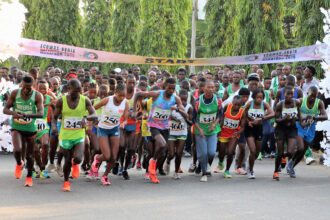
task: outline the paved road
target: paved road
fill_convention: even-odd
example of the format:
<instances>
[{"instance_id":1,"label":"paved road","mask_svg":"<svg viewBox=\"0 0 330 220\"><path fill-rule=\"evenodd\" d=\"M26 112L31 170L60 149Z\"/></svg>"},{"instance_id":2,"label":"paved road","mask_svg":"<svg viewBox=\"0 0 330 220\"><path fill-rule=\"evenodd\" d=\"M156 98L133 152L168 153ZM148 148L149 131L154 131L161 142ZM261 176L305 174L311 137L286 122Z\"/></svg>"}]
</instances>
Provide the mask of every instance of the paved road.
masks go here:
<instances>
[{"instance_id":1,"label":"paved road","mask_svg":"<svg viewBox=\"0 0 330 220\"><path fill-rule=\"evenodd\" d=\"M96 219L171 219L260 219L330 219L329 207L330 201L330 169L317 165L307 166L303 164L299 165L296 170L297 178L293 180L283 173L279 182L271 180L274 160L268 159L256 162L255 172L257 179L251 181L245 176L233 175L233 179L224 179L221 174L214 174L207 183L199 183L199 177L185 173L182 180L174 180L169 177L160 177L161 183L157 185L144 181L142 171L130 170L131 180L127 181L118 176L111 176L112 186L104 187L98 182L88 182L82 177L71 182L72 192L64 193L60 190L64 181L55 174L52 174L52 178L47 180L35 180L33 188L23 188L24 178L17 180L13 178L15 163L12 155L0 155L0 220L15 219L67 219L71 220ZM184 159L182 167L187 168L191 159Z\"/></svg>"}]
</instances>

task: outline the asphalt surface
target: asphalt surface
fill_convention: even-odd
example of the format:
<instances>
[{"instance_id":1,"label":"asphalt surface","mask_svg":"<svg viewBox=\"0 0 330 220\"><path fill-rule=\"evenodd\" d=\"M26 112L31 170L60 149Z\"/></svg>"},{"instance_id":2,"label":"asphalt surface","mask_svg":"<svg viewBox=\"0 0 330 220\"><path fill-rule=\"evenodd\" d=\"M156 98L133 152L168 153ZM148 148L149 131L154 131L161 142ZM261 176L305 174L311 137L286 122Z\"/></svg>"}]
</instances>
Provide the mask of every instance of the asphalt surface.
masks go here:
<instances>
[{"instance_id":1,"label":"asphalt surface","mask_svg":"<svg viewBox=\"0 0 330 220\"><path fill-rule=\"evenodd\" d=\"M220 174L213 174L205 184L199 181L200 177L186 172L182 176L182 180L174 180L170 176L160 177L160 184L153 184L143 179L143 172L132 169L128 170L132 180L125 180L120 176L110 176L111 186L104 186L98 181L88 182L83 176L71 181L71 192L61 192L63 181L56 173L51 173L52 179L35 179L33 187L27 188L23 186L25 178L15 180L14 175L15 162L12 155L0 155L0 220L15 219L68 219L73 220L94 219L187 219L274 219L330 219L329 205L330 201L330 169L319 165L306 166L303 162L296 169L297 178L293 179L284 173L280 175L280 181L274 181L272 178L274 159L265 159L256 163L255 170L256 180L250 180L245 176L235 175L232 169L233 179L226 179ZM191 158L184 158L182 168L187 171ZM22 172L24 177L27 172Z\"/></svg>"}]
</instances>

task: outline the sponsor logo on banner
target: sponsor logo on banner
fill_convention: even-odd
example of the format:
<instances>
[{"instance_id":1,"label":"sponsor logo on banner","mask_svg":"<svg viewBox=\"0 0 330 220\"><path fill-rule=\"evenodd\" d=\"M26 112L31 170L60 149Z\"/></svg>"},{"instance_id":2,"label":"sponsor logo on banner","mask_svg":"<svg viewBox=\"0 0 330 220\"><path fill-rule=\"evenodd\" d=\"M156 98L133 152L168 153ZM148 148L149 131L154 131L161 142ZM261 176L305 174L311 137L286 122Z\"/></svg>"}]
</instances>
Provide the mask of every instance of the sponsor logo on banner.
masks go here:
<instances>
[{"instance_id":1,"label":"sponsor logo on banner","mask_svg":"<svg viewBox=\"0 0 330 220\"><path fill-rule=\"evenodd\" d=\"M258 56L256 55L249 55L251 56L246 56L245 59L247 61L254 61L258 59Z\"/></svg>"},{"instance_id":2,"label":"sponsor logo on banner","mask_svg":"<svg viewBox=\"0 0 330 220\"><path fill-rule=\"evenodd\" d=\"M296 49L292 49L290 50L280 51L265 53L263 57L262 61L273 61L290 60L294 60L296 57L297 51Z\"/></svg>"},{"instance_id":3,"label":"sponsor logo on banner","mask_svg":"<svg viewBox=\"0 0 330 220\"><path fill-rule=\"evenodd\" d=\"M63 57L61 56L68 57L75 57L75 49L67 46L60 46L54 45L50 43L49 44L43 43L41 43L40 46L40 54L42 54L52 56L56 56Z\"/></svg>"},{"instance_id":4,"label":"sponsor logo on banner","mask_svg":"<svg viewBox=\"0 0 330 220\"><path fill-rule=\"evenodd\" d=\"M87 50L84 54L84 57L88 59L93 59L97 60L98 58L98 57L97 53L93 52L89 52Z\"/></svg>"}]
</instances>

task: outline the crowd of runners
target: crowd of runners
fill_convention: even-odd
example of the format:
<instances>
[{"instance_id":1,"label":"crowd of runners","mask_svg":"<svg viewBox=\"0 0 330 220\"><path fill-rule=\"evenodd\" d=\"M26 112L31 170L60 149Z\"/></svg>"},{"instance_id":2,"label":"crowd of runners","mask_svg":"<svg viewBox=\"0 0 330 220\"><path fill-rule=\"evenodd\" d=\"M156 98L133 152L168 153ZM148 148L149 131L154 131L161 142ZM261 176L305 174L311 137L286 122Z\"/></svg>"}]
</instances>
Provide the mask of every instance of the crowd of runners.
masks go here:
<instances>
[{"instance_id":1,"label":"crowd of runners","mask_svg":"<svg viewBox=\"0 0 330 220\"><path fill-rule=\"evenodd\" d=\"M217 173L222 172L225 178L232 178L233 169L237 175L247 175L249 179L255 179L258 171L254 169L255 160L265 157L275 157L273 179L279 180L279 173L283 168L292 178L296 177L295 166L305 157L306 163L310 164L314 161L310 147L314 140L316 123L328 118L318 90L318 81L315 77L316 71L313 66L299 67L293 71L289 65L277 65L276 70L271 72L271 77L264 77L264 71L254 64L247 70L215 67L213 71L206 70L197 74L188 74L185 68L179 68L175 74L151 65L149 70L142 74L139 67L135 66L128 70L118 68L107 74L102 73L97 67L72 69L65 73L60 69L50 66L43 72L37 65L27 73L15 68L0 68L2 79L12 81L20 87L3 97L5 105L3 113L12 116L10 123L16 163L15 178L21 179L23 169L27 170L25 186L32 186L34 178L50 178L50 173L55 173L64 178L63 191L71 191L69 178L77 178L83 173L89 180L100 180L103 185L110 185L109 174L120 175L126 180L130 179L129 169L145 170L144 178L159 184L158 175L171 175L175 179L180 179L183 172L195 173L202 176L200 180L205 183L212 172ZM192 156L190 167L181 167L182 155ZM172 159L175 164L175 171L170 170ZM213 159L217 164L216 168L211 170ZM235 167L231 169L234 160Z\"/></svg>"}]
</instances>

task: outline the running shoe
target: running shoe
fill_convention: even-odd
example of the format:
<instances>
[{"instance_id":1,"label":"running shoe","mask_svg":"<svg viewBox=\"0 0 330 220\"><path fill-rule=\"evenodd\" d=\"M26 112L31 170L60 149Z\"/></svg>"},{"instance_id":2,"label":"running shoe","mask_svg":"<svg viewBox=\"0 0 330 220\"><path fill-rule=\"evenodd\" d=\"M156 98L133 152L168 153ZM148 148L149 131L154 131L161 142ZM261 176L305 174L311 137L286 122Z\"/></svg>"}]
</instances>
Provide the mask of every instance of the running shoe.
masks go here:
<instances>
[{"instance_id":1,"label":"running shoe","mask_svg":"<svg viewBox=\"0 0 330 220\"><path fill-rule=\"evenodd\" d=\"M170 163L169 165L166 161L164 165L164 170L167 176L168 174L169 176L170 170Z\"/></svg>"},{"instance_id":2,"label":"running shoe","mask_svg":"<svg viewBox=\"0 0 330 220\"><path fill-rule=\"evenodd\" d=\"M313 163L314 161L315 163L315 159L312 158L312 157L308 157L305 159L306 165L309 165Z\"/></svg>"},{"instance_id":3,"label":"running shoe","mask_svg":"<svg viewBox=\"0 0 330 220\"><path fill-rule=\"evenodd\" d=\"M119 164L118 162L115 162L114 167L112 168L112 172L115 176L116 175L118 174Z\"/></svg>"},{"instance_id":4,"label":"running shoe","mask_svg":"<svg viewBox=\"0 0 330 220\"><path fill-rule=\"evenodd\" d=\"M141 163L139 162L137 162L137 166L136 169L140 170L141 168Z\"/></svg>"},{"instance_id":5,"label":"running shoe","mask_svg":"<svg viewBox=\"0 0 330 220\"><path fill-rule=\"evenodd\" d=\"M30 187L34 184L33 183L32 177L26 177L26 181L24 186L29 187Z\"/></svg>"},{"instance_id":6,"label":"running shoe","mask_svg":"<svg viewBox=\"0 0 330 220\"><path fill-rule=\"evenodd\" d=\"M231 175L229 170L226 170L223 175L224 175L225 178L232 178L232 175Z\"/></svg>"},{"instance_id":7,"label":"running shoe","mask_svg":"<svg viewBox=\"0 0 330 220\"><path fill-rule=\"evenodd\" d=\"M189 152L185 151L184 150L184 155L182 156L187 157L191 157L192 156Z\"/></svg>"},{"instance_id":8,"label":"running shoe","mask_svg":"<svg viewBox=\"0 0 330 220\"><path fill-rule=\"evenodd\" d=\"M86 174L86 179L91 180L95 179L95 176L92 170L91 169L87 175Z\"/></svg>"},{"instance_id":9,"label":"running shoe","mask_svg":"<svg viewBox=\"0 0 330 220\"><path fill-rule=\"evenodd\" d=\"M60 164L56 164L56 171L59 176L59 177L63 177L64 175L62 166Z\"/></svg>"},{"instance_id":10,"label":"running shoe","mask_svg":"<svg viewBox=\"0 0 330 220\"><path fill-rule=\"evenodd\" d=\"M188 170L189 173L193 173L196 169L196 165L193 163L191 163Z\"/></svg>"},{"instance_id":11,"label":"running shoe","mask_svg":"<svg viewBox=\"0 0 330 220\"><path fill-rule=\"evenodd\" d=\"M118 175L122 175L123 171L123 167L120 167L118 171Z\"/></svg>"},{"instance_id":12,"label":"running shoe","mask_svg":"<svg viewBox=\"0 0 330 220\"><path fill-rule=\"evenodd\" d=\"M182 179L181 178L178 173L174 172L174 174L172 178L176 180Z\"/></svg>"},{"instance_id":13,"label":"running shoe","mask_svg":"<svg viewBox=\"0 0 330 220\"><path fill-rule=\"evenodd\" d=\"M274 179L278 181L279 181L279 173L277 172L276 171L273 175L273 179Z\"/></svg>"},{"instance_id":14,"label":"running shoe","mask_svg":"<svg viewBox=\"0 0 330 220\"><path fill-rule=\"evenodd\" d=\"M78 178L79 176L79 171L80 173L79 168L79 164L74 165L72 161L72 178Z\"/></svg>"},{"instance_id":15,"label":"running shoe","mask_svg":"<svg viewBox=\"0 0 330 220\"><path fill-rule=\"evenodd\" d=\"M296 178L295 172L293 167L290 174L289 174L291 178Z\"/></svg>"},{"instance_id":16,"label":"running shoe","mask_svg":"<svg viewBox=\"0 0 330 220\"><path fill-rule=\"evenodd\" d=\"M203 175L200 180L200 182L207 182L208 180L207 179L207 175Z\"/></svg>"},{"instance_id":17,"label":"running shoe","mask_svg":"<svg viewBox=\"0 0 330 220\"><path fill-rule=\"evenodd\" d=\"M214 170L214 173L220 173L224 168L223 162L220 162L219 160L218 164Z\"/></svg>"},{"instance_id":18,"label":"running shoe","mask_svg":"<svg viewBox=\"0 0 330 220\"><path fill-rule=\"evenodd\" d=\"M160 182L156 176L156 175L149 173L149 176L152 182L157 184L158 183Z\"/></svg>"},{"instance_id":19,"label":"running shoe","mask_svg":"<svg viewBox=\"0 0 330 220\"><path fill-rule=\"evenodd\" d=\"M178 173L184 173L183 169L180 167L179 166Z\"/></svg>"},{"instance_id":20,"label":"running shoe","mask_svg":"<svg viewBox=\"0 0 330 220\"><path fill-rule=\"evenodd\" d=\"M101 183L102 181L103 185L111 185L111 184L107 176L102 176L101 179Z\"/></svg>"},{"instance_id":21,"label":"running shoe","mask_svg":"<svg viewBox=\"0 0 330 220\"><path fill-rule=\"evenodd\" d=\"M101 162L97 160L97 158L99 155L100 154L96 154L94 157L94 160L92 164L92 170L94 173L98 172L99 167L101 163Z\"/></svg>"},{"instance_id":22,"label":"running shoe","mask_svg":"<svg viewBox=\"0 0 330 220\"><path fill-rule=\"evenodd\" d=\"M260 152L257 159L260 160L262 160L262 153Z\"/></svg>"},{"instance_id":23,"label":"running shoe","mask_svg":"<svg viewBox=\"0 0 330 220\"><path fill-rule=\"evenodd\" d=\"M286 158L282 158L281 163L281 167L282 169L285 168L286 164Z\"/></svg>"},{"instance_id":24,"label":"running shoe","mask_svg":"<svg viewBox=\"0 0 330 220\"><path fill-rule=\"evenodd\" d=\"M236 174L241 175L247 175L247 171L242 168L237 168L236 170Z\"/></svg>"},{"instance_id":25,"label":"running shoe","mask_svg":"<svg viewBox=\"0 0 330 220\"><path fill-rule=\"evenodd\" d=\"M287 165L287 171L289 174L291 178L296 178L296 177L293 165L293 161L291 160L290 160Z\"/></svg>"},{"instance_id":26,"label":"running shoe","mask_svg":"<svg viewBox=\"0 0 330 220\"><path fill-rule=\"evenodd\" d=\"M149 164L148 170L150 174L155 175L156 175L156 161L152 159L150 159Z\"/></svg>"},{"instance_id":27,"label":"running shoe","mask_svg":"<svg viewBox=\"0 0 330 220\"><path fill-rule=\"evenodd\" d=\"M15 172L15 177L16 179L20 179L22 174L23 161L22 163L21 161L21 165L16 165Z\"/></svg>"},{"instance_id":28,"label":"running shoe","mask_svg":"<svg viewBox=\"0 0 330 220\"><path fill-rule=\"evenodd\" d=\"M270 158L270 154L266 153L263 155L263 158Z\"/></svg>"},{"instance_id":29,"label":"running shoe","mask_svg":"<svg viewBox=\"0 0 330 220\"><path fill-rule=\"evenodd\" d=\"M255 179L255 176L253 171L249 171L249 175L248 179Z\"/></svg>"},{"instance_id":30,"label":"running shoe","mask_svg":"<svg viewBox=\"0 0 330 220\"><path fill-rule=\"evenodd\" d=\"M50 163L47 167L46 169L47 173L51 173L55 171L56 168L55 165Z\"/></svg>"},{"instance_id":31,"label":"running shoe","mask_svg":"<svg viewBox=\"0 0 330 220\"><path fill-rule=\"evenodd\" d=\"M37 175L36 171L32 171L32 178L35 179Z\"/></svg>"},{"instance_id":32,"label":"running shoe","mask_svg":"<svg viewBox=\"0 0 330 220\"><path fill-rule=\"evenodd\" d=\"M50 175L46 172L48 171L45 170L41 171L40 176L41 179L50 178Z\"/></svg>"},{"instance_id":33,"label":"running shoe","mask_svg":"<svg viewBox=\"0 0 330 220\"><path fill-rule=\"evenodd\" d=\"M71 191L70 182L69 181L65 181L63 185L62 190L63 192L67 192Z\"/></svg>"},{"instance_id":34,"label":"running shoe","mask_svg":"<svg viewBox=\"0 0 330 220\"><path fill-rule=\"evenodd\" d=\"M144 177L145 180L150 180L149 173L147 172L145 172Z\"/></svg>"},{"instance_id":35,"label":"running shoe","mask_svg":"<svg viewBox=\"0 0 330 220\"><path fill-rule=\"evenodd\" d=\"M124 170L122 173L123 177L125 180L129 180L130 178L128 174L127 170Z\"/></svg>"},{"instance_id":36,"label":"running shoe","mask_svg":"<svg viewBox=\"0 0 330 220\"><path fill-rule=\"evenodd\" d=\"M271 159L272 158L275 158L275 154L276 155L274 151L273 150L270 154Z\"/></svg>"}]
</instances>

